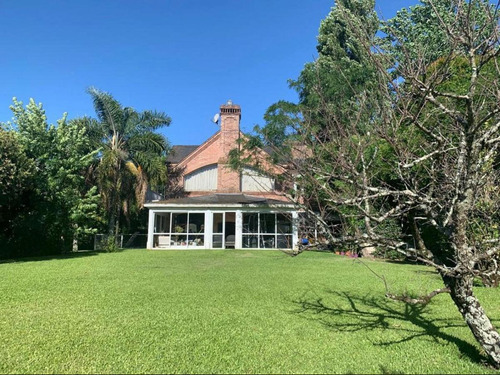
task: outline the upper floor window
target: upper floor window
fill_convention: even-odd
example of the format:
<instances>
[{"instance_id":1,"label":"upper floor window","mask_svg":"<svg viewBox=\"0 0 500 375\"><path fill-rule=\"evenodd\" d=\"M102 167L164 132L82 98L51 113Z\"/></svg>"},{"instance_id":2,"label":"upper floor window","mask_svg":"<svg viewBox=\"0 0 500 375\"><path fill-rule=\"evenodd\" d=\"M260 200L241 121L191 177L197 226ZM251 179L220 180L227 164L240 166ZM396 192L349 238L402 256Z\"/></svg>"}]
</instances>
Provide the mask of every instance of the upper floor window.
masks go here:
<instances>
[{"instance_id":1,"label":"upper floor window","mask_svg":"<svg viewBox=\"0 0 500 375\"><path fill-rule=\"evenodd\" d=\"M215 191L217 188L217 163L212 165L206 166L198 169L188 174L184 178L184 190L189 192L190 191Z\"/></svg>"},{"instance_id":2,"label":"upper floor window","mask_svg":"<svg viewBox=\"0 0 500 375\"><path fill-rule=\"evenodd\" d=\"M245 167L242 172L241 179L241 183L242 191L253 192L269 192L275 190L275 184L274 179L263 175L253 168Z\"/></svg>"}]
</instances>

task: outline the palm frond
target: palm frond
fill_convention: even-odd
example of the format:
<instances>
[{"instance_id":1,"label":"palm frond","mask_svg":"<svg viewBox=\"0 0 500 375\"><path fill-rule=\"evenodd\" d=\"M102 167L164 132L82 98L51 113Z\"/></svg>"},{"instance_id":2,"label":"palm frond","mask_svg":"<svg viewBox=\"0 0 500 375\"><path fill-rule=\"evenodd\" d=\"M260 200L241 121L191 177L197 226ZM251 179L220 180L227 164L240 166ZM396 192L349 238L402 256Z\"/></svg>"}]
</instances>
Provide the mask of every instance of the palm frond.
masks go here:
<instances>
[{"instance_id":1,"label":"palm frond","mask_svg":"<svg viewBox=\"0 0 500 375\"><path fill-rule=\"evenodd\" d=\"M147 110L140 113L138 120L137 128L146 131L153 131L163 127L169 126L171 122L171 119L166 113L158 111Z\"/></svg>"},{"instance_id":2,"label":"palm frond","mask_svg":"<svg viewBox=\"0 0 500 375\"><path fill-rule=\"evenodd\" d=\"M145 133L139 134L129 139L128 143L131 153L141 152L145 152L150 153L153 155L160 155L165 156L170 148L168 142L164 136L157 133L147 132Z\"/></svg>"},{"instance_id":3,"label":"palm frond","mask_svg":"<svg viewBox=\"0 0 500 375\"><path fill-rule=\"evenodd\" d=\"M100 90L94 87L91 87L86 90L92 96L95 111L98 118L101 123L107 125L108 131L115 133L123 133L124 118L123 111L121 104L108 93Z\"/></svg>"},{"instance_id":4,"label":"palm frond","mask_svg":"<svg viewBox=\"0 0 500 375\"><path fill-rule=\"evenodd\" d=\"M109 214L108 223L110 228L116 228L121 212L128 221L130 212L142 209L149 181L159 185L165 183L167 174L166 165L166 156L169 150L169 145L165 137L154 132L161 127L170 125L171 119L164 112L150 111L138 112L131 107L124 107L108 93L104 92L91 86L87 91L91 95L98 120L83 118L89 133L101 150L99 164L96 169L97 180L105 208Z\"/></svg>"},{"instance_id":5,"label":"palm frond","mask_svg":"<svg viewBox=\"0 0 500 375\"><path fill-rule=\"evenodd\" d=\"M167 175L166 158L162 156L153 156L149 154L145 153L137 153L135 160L138 166L140 166L145 174L153 185L160 185L166 182Z\"/></svg>"},{"instance_id":6,"label":"palm frond","mask_svg":"<svg viewBox=\"0 0 500 375\"><path fill-rule=\"evenodd\" d=\"M140 167L138 169L139 174L138 172L135 188L135 195L138 208L141 209L143 208L148 187L148 182L146 174L144 173Z\"/></svg>"},{"instance_id":7,"label":"palm frond","mask_svg":"<svg viewBox=\"0 0 500 375\"><path fill-rule=\"evenodd\" d=\"M136 177L140 175L141 171L140 172L140 167L138 168L133 161L130 160L126 162L125 165L127 169L132 175L136 176Z\"/></svg>"}]
</instances>

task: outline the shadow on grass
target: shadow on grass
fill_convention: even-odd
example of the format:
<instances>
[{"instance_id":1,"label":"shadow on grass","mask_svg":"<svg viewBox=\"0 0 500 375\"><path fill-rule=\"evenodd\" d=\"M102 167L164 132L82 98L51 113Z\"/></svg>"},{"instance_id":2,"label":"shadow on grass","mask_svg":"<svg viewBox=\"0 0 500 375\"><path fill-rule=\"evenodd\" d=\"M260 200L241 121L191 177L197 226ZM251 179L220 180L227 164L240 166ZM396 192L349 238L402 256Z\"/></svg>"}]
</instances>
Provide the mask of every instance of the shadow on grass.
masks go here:
<instances>
[{"instance_id":1,"label":"shadow on grass","mask_svg":"<svg viewBox=\"0 0 500 375\"><path fill-rule=\"evenodd\" d=\"M25 257L9 259L0 259L0 264L9 263L33 262L39 261L56 260L62 260L69 259L87 257L99 255L100 251L80 251L76 252L62 254L47 255L41 256Z\"/></svg>"},{"instance_id":2,"label":"shadow on grass","mask_svg":"<svg viewBox=\"0 0 500 375\"><path fill-rule=\"evenodd\" d=\"M342 332L349 332L385 330L401 331L401 339L373 343L374 345L385 346L406 342L419 338L426 337L436 342L442 340L456 345L462 356L467 357L474 362L487 365L487 357L481 354L477 347L466 341L445 332L446 328L461 327L467 327L461 320L455 323L447 319L429 319L423 315L428 306L406 304L379 297L365 296L358 296L345 292L330 291L326 291L329 295L348 303L349 307L337 307L324 302L324 298L317 295L308 297L307 293L292 303L298 307L292 313L300 314L309 319L317 321L327 328ZM412 323L412 327L408 328L401 325L396 321Z\"/></svg>"}]
</instances>

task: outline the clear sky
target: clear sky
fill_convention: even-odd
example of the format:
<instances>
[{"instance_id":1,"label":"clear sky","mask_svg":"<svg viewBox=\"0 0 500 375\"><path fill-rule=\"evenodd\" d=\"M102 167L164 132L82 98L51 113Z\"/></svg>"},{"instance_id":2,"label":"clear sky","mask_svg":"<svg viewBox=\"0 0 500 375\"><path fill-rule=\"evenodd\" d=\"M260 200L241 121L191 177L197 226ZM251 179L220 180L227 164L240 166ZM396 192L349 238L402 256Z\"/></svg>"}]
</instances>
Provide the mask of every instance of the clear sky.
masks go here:
<instances>
[{"instance_id":1,"label":"clear sky","mask_svg":"<svg viewBox=\"0 0 500 375\"><path fill-rule=\"evenodd\" d=\"M94 114L91 99L85 91L90 85L109 92L125 106L131 106L138 110L154 109L166 112L172 119L172 125L162 131L173 144L200 144L218 130L217 126L210 121L220 105L231 99L242 107L242 129L250 132L255 124L263 124L262 116L269 105L281 99L296 101L296 93L289 89L287 80L296 78L305 64L316 57L316 38L320 22L334 4L331 0L23 0L0 0L0 121L9 121L12 116L9 107L14 96L25 103L31 98L43 103L50 123L54 123L66 111L70 118ZM383 19L391 18L398 9L416 4L419 0L377 0L376 9Z\"/></svg>"}]
</instances>

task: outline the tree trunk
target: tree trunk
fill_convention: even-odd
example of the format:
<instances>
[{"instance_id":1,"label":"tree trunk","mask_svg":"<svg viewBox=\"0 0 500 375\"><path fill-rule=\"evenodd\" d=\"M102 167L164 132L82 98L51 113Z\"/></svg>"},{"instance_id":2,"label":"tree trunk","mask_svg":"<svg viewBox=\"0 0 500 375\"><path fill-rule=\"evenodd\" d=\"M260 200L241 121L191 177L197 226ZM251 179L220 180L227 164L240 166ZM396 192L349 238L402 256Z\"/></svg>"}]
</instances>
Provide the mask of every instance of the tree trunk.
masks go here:
<instances>
[{"instance_id":1,"label":"tree trunk","mask_svg":"<svg viewBox=\"0 0 500 375\"><path fill-rule=\"evenodd\" d=\"M449 287L451 297L479 344L488 356L490 361L496 368L500 368L500 335L493 325L478 301L473 292L473 277L469 275L465 275L455 278L443 276L443 280L448 288Z\"/></svg>"},{"instance_id":2,"label":"tree trunk","mask_svg":"<svg viewBox=\"0 0 500 375\"><path fill-rule=\"evenodd\" d=\"M77 252L78 250L78 241L76 233L77 232L78 226L77 224L73 224L73 233L72 246L72 250L73 252Z\"/></svg>"},{"instance_id":3,"label":"tree trunk","mask_svg":"<svg viewBox=\"0 0 500 375\"><path fill-rule=\"evenodd\" d=\"M428 250L426 245L421 235L420 230L416 221L415 214L414 210L410 210L408 218L410 223L410 229L414 239L415 239L415 245L420 255L428 259L433 259L432 253Z\"/></svg>"},{"instance_id":4,"label":"tree trunk","mask_svg":"<svg viewBox=\"0 0 500 375\"><path fill-rule=\"evenodd\" d=\"M118 234L119 230L119 219L121 207L120 206L120 191L121 187L120 168L121 164L118 162L116 166L116 170L114 176L114 182L113 187L111 192L110 207L110 215L108 223L108 234L112 236Z\"/></svg>"},{"instance_id":5,"label":"tree trunk","mask_svg":"<svg viewBox=\"0 0 500 375\"><path fill-rule=\"evenodd\" d=\"M110 211L110 216L108 222L108 234L110 235L114 235L116 224L116 210L114 206L114 200L112 200L112 204L113 204L112 208Z\"/></svg>"}]
</instances>

